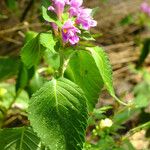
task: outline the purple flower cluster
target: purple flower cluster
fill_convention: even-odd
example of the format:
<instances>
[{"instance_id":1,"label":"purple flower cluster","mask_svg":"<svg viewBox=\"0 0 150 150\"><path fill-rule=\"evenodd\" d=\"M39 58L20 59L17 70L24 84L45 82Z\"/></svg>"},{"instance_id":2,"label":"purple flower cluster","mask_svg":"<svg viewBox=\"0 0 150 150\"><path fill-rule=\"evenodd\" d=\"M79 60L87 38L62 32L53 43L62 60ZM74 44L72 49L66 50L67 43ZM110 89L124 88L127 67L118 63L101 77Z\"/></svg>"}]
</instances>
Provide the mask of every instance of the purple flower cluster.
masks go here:
<instances>
[{"instance_id":1,"label":"purple flower cluster","mask_svg":"<svg viewBox=\"0 0 150 150\"><path fill-rule=\"evenodd\" d=\"M147 2L143 2L141 5L141 11L145 13L150 16L150 6Z\"/></svg>"},{"instance_id":2,"label":"purple flower cluster","mask_svg":"<svg viewBox=\"0 0 150 150\"><path fill-rule=\"evenodd\" d=\"M62 37L64 42L67 43L69 42L72 46L73 45L79 42L79 38L78 34L82 33L81 32L78 27L83 26L81 27L85 30L90 30L91 27L95 27L97 24L97 23L94 19L93 21L92 13L92 9L86 8L85 8L82 6L83 2L83 0L50 0L52 1L52 5L48 7L48 10L51 11L55 12L57 15L59 20L62 21L64 25L63 26L61 30L62 30ZM70 13L69 14L68 20L64 22L63 22L62 17L64 11L66 7L66 12ZM56 25L53 23L52 25L54 30L56 29Z\"/></svg>"}]
</instances>

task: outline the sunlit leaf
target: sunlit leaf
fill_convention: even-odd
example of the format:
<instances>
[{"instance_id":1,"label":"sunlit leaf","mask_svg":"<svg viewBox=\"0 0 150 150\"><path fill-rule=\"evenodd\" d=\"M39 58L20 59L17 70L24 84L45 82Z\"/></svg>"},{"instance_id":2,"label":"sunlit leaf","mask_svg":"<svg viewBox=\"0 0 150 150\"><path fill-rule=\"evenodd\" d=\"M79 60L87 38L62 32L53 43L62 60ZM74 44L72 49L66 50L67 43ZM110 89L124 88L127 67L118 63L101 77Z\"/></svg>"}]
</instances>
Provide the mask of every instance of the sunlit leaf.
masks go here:
<instances>
[{"instance_id":1,"label":"sunlit leaf","mask_svg":"<svg viewBox=\"0 0 150 150\"><path fill-rule=\"evenodd\" d=\"M38 91L34 94L30 101L29 112L29 119L33 128L38 134L38 135L44 143L45 144L49 146L52 150L70 150L72 149L81 150L85 139L85 132L87 121L87 112L86 99L83 92L82 91L77 85L66 79L62 78L57 80L53 79L53 80L47 83Z\"/></svg>"}]
</instances>

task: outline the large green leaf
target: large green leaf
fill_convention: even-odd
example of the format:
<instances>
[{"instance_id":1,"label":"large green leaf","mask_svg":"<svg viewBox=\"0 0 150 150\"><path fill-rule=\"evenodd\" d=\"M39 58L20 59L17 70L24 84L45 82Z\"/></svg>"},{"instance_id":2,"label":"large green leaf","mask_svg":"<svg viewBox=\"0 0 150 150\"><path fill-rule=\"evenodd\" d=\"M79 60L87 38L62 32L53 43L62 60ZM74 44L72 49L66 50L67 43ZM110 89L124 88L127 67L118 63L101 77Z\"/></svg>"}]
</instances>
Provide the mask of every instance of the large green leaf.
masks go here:
<instances>
[{"instance_id":1,"label":"large green leaf","mask_svg":"<svg viewBox=\"0 0 150 150\"><path fill-rule=\"evenodd\" d=\"M33 129L25 127L22 127L18 128L2 129L0 131L0 150L37 150L40 145L40 140L32 130Z\"/></svg>"},{"instance_id":2,"label":"large green leaf","mask_svg":"<svg viewBox=\"0 0 150 150\"><path fill-rule=\"evenodd\" d=\"M49 82L44 85L41 89L34 94L30 101L29 108L29 119L33 128L38 134L38 135L45 144L49 146L53 150L81 150L85 139L85 133L87 122L87 112L86 99L83 92L77 85L70 81L64 78L61 78L57 80L53 79Z\"/></svg>"},{"instance_id":3,"label":"large green leaf","mask_svg":"<svg viewBox=\"0 0 150 150\"><path fill-rule=\"evenodd\" d=\"M84 51L78 51L71 59L67 68L66 73L65 71L65 76L80 86L83 90L86 95L88 102L89 110L92 110L95 106L98 100L101 90L103 86L103 82L101 76L95 63L93 59L89 53Z\"/></svg>"},{"instance_id":4,"label":"large green leaf","mask_svg":"<svg viewBox=\"0 0 150 150\"><path fill-rule=\"evenodd\" d=\"M37 36L25 44L26 45L22 48L21 53L21 58L24 64L29 68L31 68L33 66L37 65L37 64L39 61L41 54L41 47L39 41L39 37L37 34Z\"/></svg>"},{"instance_id":5,"label":"large green leaf","mask_svg":"<svg viewBox=\"0 0 150 150\"><path fill-rule=\"evenodd\" d=\"M21 58L24 64L29 68L30 68L37 65L41 57L41 52L42 54L43 50L48 49L51 51L54 51L54 47L56 43L56 42L53 37L52 33L41 33L36 36L37 35L33 35L36 37L33 38L25 44L26 45L22 48L21 53Z\"/></svg>"},{"instance_id":6,"label":"large green leaf","mask_svg":"<svg viewBox=\"0 0 150 150\"><path fill-rule=\"evenodd\" d=\"M116 97L115 94L113 86L112 74L112 70L108 57L102 48L97 46L98 47L88 48L87 48L90 52L97 66L97 68L98 68L102 78L106 87L110 94L114 97Z\"/></svg>"},{"instance_id":7,"label":"large green leaf","mask_svg":"<svg viewBox=\"0 0 150 150\"><path fill-rule=\"evenodd\" d=\"M2 57L0 57L0 81L6 79L7 79L17 74L19 65L19 60L16 58Z\"/></svg>"}]
</instances>

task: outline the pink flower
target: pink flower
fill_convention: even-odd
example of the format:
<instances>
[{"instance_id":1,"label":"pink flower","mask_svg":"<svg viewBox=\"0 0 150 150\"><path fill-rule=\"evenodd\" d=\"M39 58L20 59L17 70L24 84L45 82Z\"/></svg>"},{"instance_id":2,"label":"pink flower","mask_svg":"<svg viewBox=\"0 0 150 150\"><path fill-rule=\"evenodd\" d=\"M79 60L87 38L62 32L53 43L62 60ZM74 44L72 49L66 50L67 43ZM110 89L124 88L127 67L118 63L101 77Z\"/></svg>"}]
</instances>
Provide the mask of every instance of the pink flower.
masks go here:
<instances>
[{"instance_id":1,"label":"pink flower","mask_svg":"<svg viewBox=\"0 0 150 150\"><path fill-rule=\"evenodd\" d=\"M70 3L71 8L72 7L76 7L77 8L81 7L82 3L83 5L83 0L71 0Z\"/></svg>"},{"instance_id":2,"label":"pink flower","mask_svg":"<svg viewBox=\"0 0 150 150\"><path fill-rule=\"evenodd\" d=\"M149 11L149 5L145 2L144 1L141 5L141 9L144 13L148 13Z\"/></svg>"},{"instance_id":3,"label":"pink flower","mask_svg":"<svg viewBox=\"0 0 150 150\"><path fill-rule=\"evenodd\" d=\"M92 26L93 27L97 26L97 22L94 20L93 19L91 15L92 11L92 9L87 9L89 8L85 9L81 8L79 13L78 14L76 21L77 24L82 25L82 26L85 30L89 30Z\"/></svg>"},{"instance_id":4,"label":"pink flower","mask_svg":"<svg viewBox=\"0 0 150 150\"><path fill-rule=\"evenodd\" d=\"M143 2L141 5L141 11L145 13L150 16L150 5L147 4L149 3Z\"/></svg>"},{"instance_id":5,"label":"pink flower","mask_svg":"<svg viewBox=\"0 0 150 150\"><path fill-rule=\"evenodd\" d=\"M70 10L69 8L70 17L75 16L77 16L83 3L83 0L71 0L70 3Z\"/></svg>"},{"instance_id":6,"label":"pink flower","mask_svg":"<svg viewBox=\"0 0 150 150\"><path fill-rule=\"evenodd\" d=\"M91 27L95 27L97 24L98 23L94 20L93 19L91 13L92 13L92 9L88 9L88 8L86 9L82 7L83 1L84 0L71 0L70 3L70 10L69 8L70 17L76 17L76 22L78 25L82 25L82 26L85 30L89 30Z\"/></svg>"},{"instance_id":7,"label":"pink flower","mask_svg":"<svg viewBox=\"0 0 150 150\"><path fill-rule=\"evenodd\" d=\"M53 22L50 23L54 31L58 31L58 26Z\"/></svg>"},{"instance_id":8,"label":"pink flower","mask_svg":"<svg viewBox=\"0 0 150 150\"><path fill-rule=\"evenodd\" d=\"M50 6L49 5L48 10L53 11L57 14L58 18L61 19L62 14L64 10L65 5L68 4L69 4L69 0L52 0L52 6Z\"/></svg>"},{"instance_id":9,"label":"pink flower","mask_svg":"<svg viewBox=\"0 0 150 150\"><path fill-rule=\"evenodd\" d=\"M62 29L62 34L63 40L65 43L69 43L68 42L72 45L73 45L79 42L79 38L77 34L77 33L81 33L81 31L77 28L74 26L74 22L70 20L69 20L66 22L65 23Z\"/></svg>"}]
</instances>

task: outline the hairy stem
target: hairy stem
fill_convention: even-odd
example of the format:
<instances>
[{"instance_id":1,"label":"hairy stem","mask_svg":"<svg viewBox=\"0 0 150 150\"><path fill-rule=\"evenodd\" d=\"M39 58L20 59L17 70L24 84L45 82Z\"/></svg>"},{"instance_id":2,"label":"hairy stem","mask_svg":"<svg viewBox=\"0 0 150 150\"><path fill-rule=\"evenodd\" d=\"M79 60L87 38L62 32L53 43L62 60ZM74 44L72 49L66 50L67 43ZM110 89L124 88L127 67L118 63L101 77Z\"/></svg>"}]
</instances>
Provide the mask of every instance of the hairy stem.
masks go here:
<instances>
[{"instance_id":1,"label":"hairy stem","mask_svg":"<svg viewBox=\"0 0 150 150\"><path fill-rule=\"evenodd\" d=\"M65 65L64 67L65 63L64 52L62 49L59 51L60 57L60 61L59 74L60 77L64 77L63 76L65 69L64 70Z\"/></svg>"}]
</instances>

